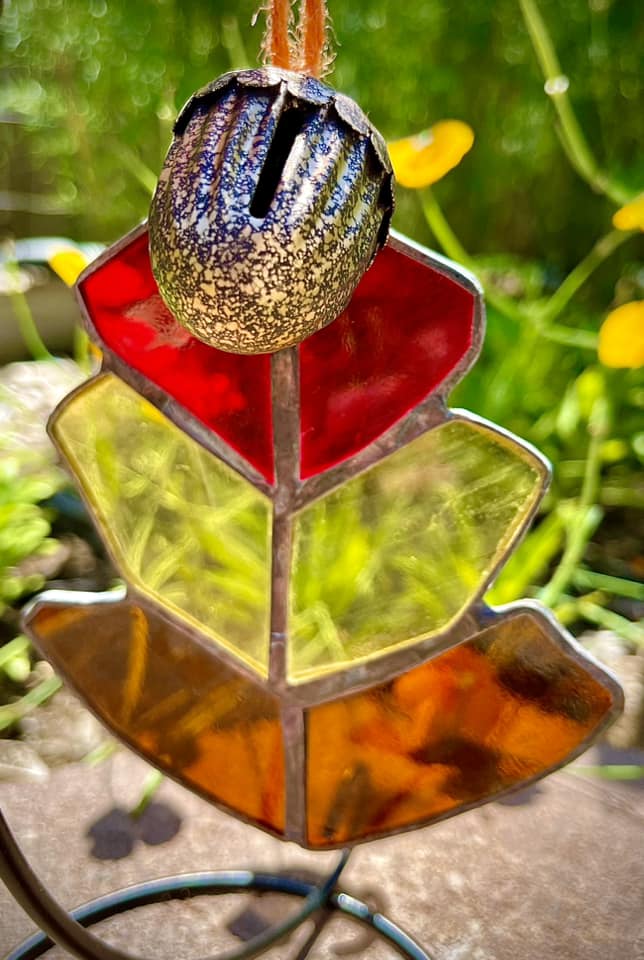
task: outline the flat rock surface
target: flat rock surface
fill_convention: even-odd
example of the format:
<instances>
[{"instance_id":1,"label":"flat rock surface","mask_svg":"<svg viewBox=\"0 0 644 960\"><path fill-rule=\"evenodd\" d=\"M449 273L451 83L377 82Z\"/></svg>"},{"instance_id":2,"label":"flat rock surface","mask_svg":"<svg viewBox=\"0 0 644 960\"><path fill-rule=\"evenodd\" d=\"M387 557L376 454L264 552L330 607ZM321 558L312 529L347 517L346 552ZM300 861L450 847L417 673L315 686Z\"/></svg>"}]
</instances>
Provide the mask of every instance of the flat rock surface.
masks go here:
<instances>
[{"instance_id":1,"label":"flat rock surface","mask_svg":"<svg viewBox=\"0 0 644 960\"><path fill-rule=\"evenodd\" d=\"M495 803L429 828L356 848L341 883L348 891L377 905L419 941L436 960L644 960L644 793L635 785L610 783L561 772L507 803ZM35 871L61 903L69 907L135 882L176 873L216 869L246 868L279 871L329 871L338 854L312 854L279 842L223 814L168 780L156 796L184 819L176 838L156 847L137 841L130 856L117 861L93 860L86 831L113 806L127 807L136 802L148 768L125 750L100 766L91 768L78 764L55 770L46 783L0 784L2 809ZM229 923L249 930L257 918L281 919L296 905L286 897L224 896L150 906L94 927L106 941L140 957L169 960L205 957L240 943L226 930ZM363 928L334 917L308 956L314 960L354 955L376 960L398 956L390 946L371 940ZM33 924L4 888L0 888L0 955L32 932ZM268 960L293 960L311 927L303 927L291 941L267 952ZM59 960L67 955L58 949L46 955Z\"/></svg>"}]
</instances>

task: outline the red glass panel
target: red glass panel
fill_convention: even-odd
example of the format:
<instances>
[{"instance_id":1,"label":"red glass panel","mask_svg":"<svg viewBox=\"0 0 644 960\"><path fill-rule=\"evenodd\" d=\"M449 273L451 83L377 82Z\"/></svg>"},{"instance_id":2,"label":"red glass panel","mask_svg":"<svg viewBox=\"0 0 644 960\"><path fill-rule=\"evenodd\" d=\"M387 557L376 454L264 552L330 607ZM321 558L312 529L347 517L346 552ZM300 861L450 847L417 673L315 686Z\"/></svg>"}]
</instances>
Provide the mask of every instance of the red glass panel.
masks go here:
<instances>
[{"instance_id":1,"label":"red glass panel","mask_svg":"<svg viewBox=\"0 0 644 960\"><path fill-rule=\"evenodd\" d=\"M300 347L301 369L302 477L309 477L337 464L367 446L428 395L452 372L472 344L475 299L473 294L457 282L389 246L384 248L360 283L346 311L335 322L304 341Z\"/></svg>"},{"instance_id":2,"label":"red glass panel","mask_svg":"<svg viewBox=\"0 0 644 960\"><path fill-rule=\"evenodd\" d=\"M244 356L226 353L212 348L193 337L178 324L161 299L150 266L147 231L116 253L82 282L80 291L94 326L107 347L122 360L163 389L186 409L221 437L272 483L274 473L273 468L270 363L269 355Z\"/></svg>"}]
</instances>

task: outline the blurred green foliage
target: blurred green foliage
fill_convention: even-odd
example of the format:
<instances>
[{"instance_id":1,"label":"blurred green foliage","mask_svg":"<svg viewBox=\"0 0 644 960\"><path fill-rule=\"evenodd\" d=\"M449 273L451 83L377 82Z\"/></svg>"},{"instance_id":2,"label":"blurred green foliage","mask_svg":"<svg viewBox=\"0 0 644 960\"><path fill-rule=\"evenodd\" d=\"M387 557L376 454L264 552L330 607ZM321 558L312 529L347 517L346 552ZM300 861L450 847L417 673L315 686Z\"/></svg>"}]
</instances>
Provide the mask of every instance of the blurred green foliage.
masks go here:
<instances>
[{"instance_id":1,"label":"blurred green foliage","mask_svg":"<svg viewBox=\"0 0 644 960\"><path fill-rule=\"evenodd\" d=\"M250 26L259 0L137 0L9 0L2 15L0 114L14 122L1 124L0 179L13 196L0 227L19 236L58 233L79 239L113 240L146 214L148 199L140 164L157 174L168 142L175 112L192 91L227 69L256 63L264 21ZM329 0L338 50L331 83L358 100L387 138L403 136L446 116L466 120L475 130L478 144L464 165L441 185L441 196L466 247L486 254L504 250L543 260L547 281L573 265L586 251L588 239L610 221L610 206L601 196L591 197L562 157L542 79L516 0L477 4L467 0L419 0L413 4L382 0ZM635 190L644 180L641 52L644 32L640 0L545 0L542 10L551 27L580 120L603 163ZM429 238L412 198L399 196L398 226L422 240Z\"/></svg>"},{"instance_id":2,"label":"blurred green foliage","mask_svg":"<svg viewBox=\"0 0 644 960\"><path fill-rule=\"evenodd\" d=\"M43 702L59 688L60 680L51 678L25 692L25 685L30 679L33 661L29 640L18 632L15 613L12 609L23 597L39 590L45 583L46 558L57 550L57 541L50 536L54 510L47 507L45 502L65 485L66 481L61 469L54 465L49 458L3 451L0 443L0 585L0 693L0 737L6 729L11 731L22 716Z\"/></svg>"},{"instance_id":3,"label":"blurred green foliage","mask_svg":"<svg viewBox=\"0 0 644 960\"><path fill-rule=\"evenodd\" d=\"M0 466L0 615L6 606L15 603L23 594L35 591L43 585L44 577L34 567L39 566L27 562L31 558L44 555L56 548L56 542L49 537L53 512L41 504L65 485L65 479L61 469L41 460L35 465L24 464L28 457L20 458L16 454L3 456Z\"/></svg>"}]
</instances>

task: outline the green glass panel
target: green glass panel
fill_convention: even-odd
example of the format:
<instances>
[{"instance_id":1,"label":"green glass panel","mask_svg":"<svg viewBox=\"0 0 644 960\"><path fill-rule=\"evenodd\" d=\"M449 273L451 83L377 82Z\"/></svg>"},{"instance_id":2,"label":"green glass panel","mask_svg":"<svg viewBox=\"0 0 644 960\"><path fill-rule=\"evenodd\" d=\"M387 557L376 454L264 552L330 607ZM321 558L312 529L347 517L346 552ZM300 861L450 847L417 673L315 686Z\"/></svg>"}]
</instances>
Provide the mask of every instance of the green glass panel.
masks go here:
<instances>
[{"instance_id":1,"label":"green glass panel","mask_svg":"<svg viewBox=\"0 0 644 960\"><path fill-rule=\"evenodd\" d=\"M482 590L540 497L545 469L536 456L516 442L478 423L456 419L432 430L300 513L295 520L289 644L289 677L292 682L302 682L413 643L445 630Z\"/></svg>"},{"instance_id":2,"label":"green glass panel","mask_svg":"<svg viewBox=\"0 0 644 960\"><path fill-rule=\"evenodd\" d=\"M201 630L262 674L267 675L270 628L270 550L271 508L269 502L240 476L182 432L139 395L116 377L108 374L90 383L64 405L54 420L53 433L80 484L119 568L135 587Z\"/></svg>"}]
</instances>

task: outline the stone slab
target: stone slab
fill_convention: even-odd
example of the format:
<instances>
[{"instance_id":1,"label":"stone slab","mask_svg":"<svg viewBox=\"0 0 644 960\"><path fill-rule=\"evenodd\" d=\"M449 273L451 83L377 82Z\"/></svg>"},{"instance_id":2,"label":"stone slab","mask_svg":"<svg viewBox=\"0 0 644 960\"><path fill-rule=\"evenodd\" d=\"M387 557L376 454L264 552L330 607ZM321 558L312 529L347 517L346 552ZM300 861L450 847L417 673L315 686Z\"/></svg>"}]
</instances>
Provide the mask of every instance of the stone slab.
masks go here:
<instances>
[{"instance_id":1,"label":"stone slab","mask_svg":"<svg viewBox=\"0 0 644 960\"><path fill-rule=\"evenodd\" d=\"M634 785L608 783L563 772L507 803L496 803L411 834L356 847L341 884L352 893L376 902L439 960L644 960L644 794ZM273 839L226 816L172 782L165 781L157 796L183 816L183 826L174 841L156 847L139 844L127 859L97 862L89 856L88 827L113 806L134 804L146 775L146 765L124 750L99 768L73 765L54 771L48 783L0 784L0 800L3 811L36 872L61 902L69 907L134 882L175 873L232 868L329 871L338 854L312 854ZM141 957L174 960L213 955L236 942L225 927L243 911L242 897L226 896L159 905L108 921L94 929L107 941ZM373 960L397 956L391 947L371 941L362 929L333 918L310 954L312 960L332 960L340 948ZM34 926L3 887L0 892L0 956L27 936ZM291 901L274 897L252 901L253 912L277 918L293 907ZM267 953L268 960L292 960L298 953L295 939ZM59 960L67 955L58 949L47 956ZM308 931L301 929L297 938L300 943Z\"/></svg>"}]
</instances>

